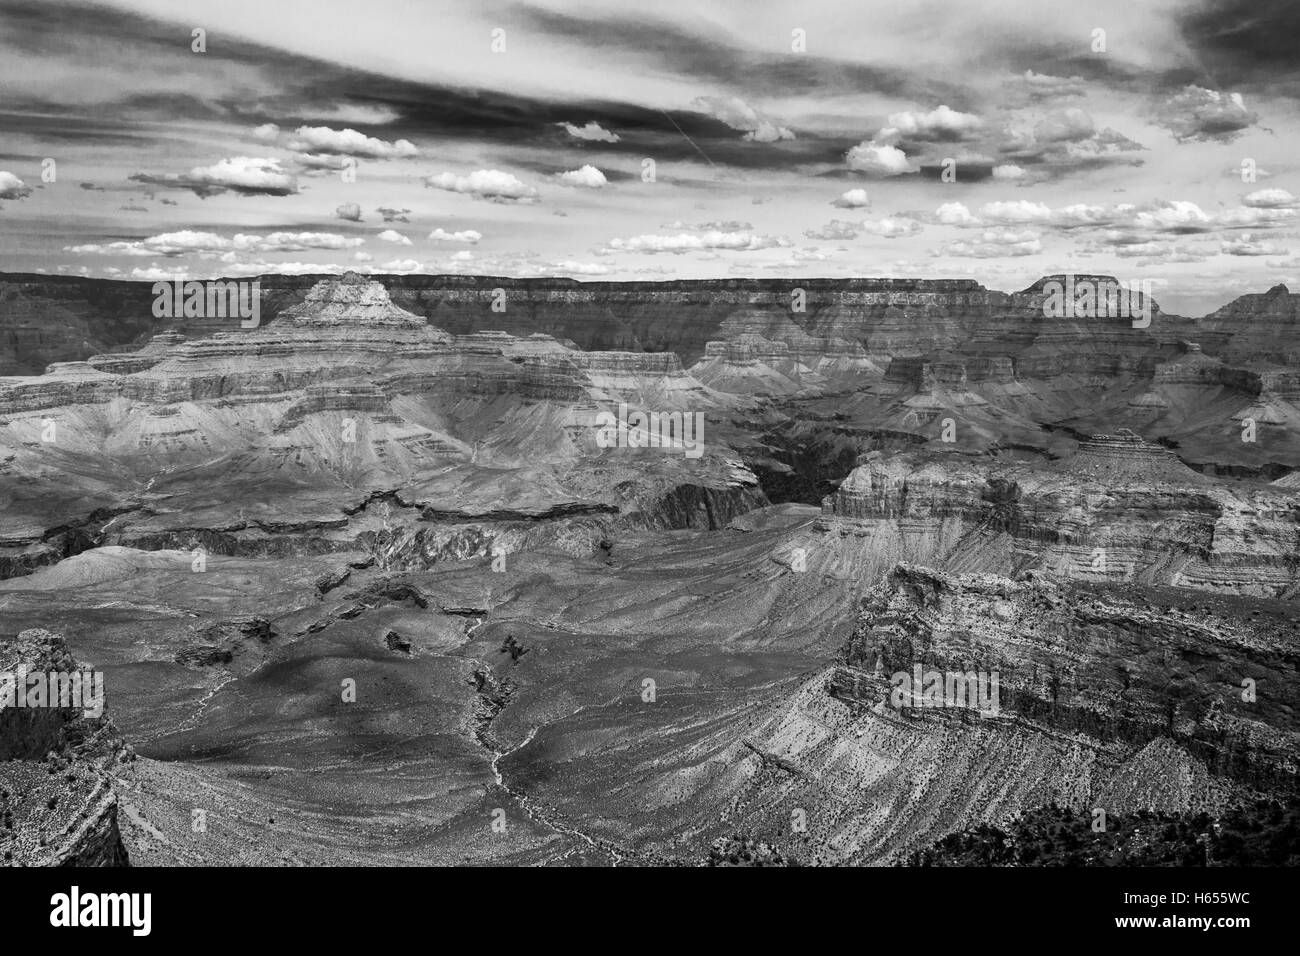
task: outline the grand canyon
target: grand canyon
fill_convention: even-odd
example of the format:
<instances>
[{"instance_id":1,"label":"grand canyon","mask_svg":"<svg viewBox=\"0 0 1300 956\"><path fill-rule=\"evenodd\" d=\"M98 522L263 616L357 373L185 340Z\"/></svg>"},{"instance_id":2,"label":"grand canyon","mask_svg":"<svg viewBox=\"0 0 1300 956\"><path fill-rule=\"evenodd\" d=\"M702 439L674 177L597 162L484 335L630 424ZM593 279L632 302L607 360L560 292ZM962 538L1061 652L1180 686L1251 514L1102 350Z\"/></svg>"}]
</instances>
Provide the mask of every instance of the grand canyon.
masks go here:
<instances>
[{"instance_id":1,"label":"grand canyon","mask_svg":"<svg viewBox=\"0 0 1300 956\"><path fill-rule=\"evenodd\" d=\"M427 916L457 929L488 923L611 938L704 918L729 933L742 912L812 930L784 889L868 904L839 925L1015 941L1126 927L1235 928L1287 919L1281 881L1300 860L1300 166L1300 6L1292 0L800 0L608 0L0 0L0 877L10 928L118 930L161 939L342 945L350 928L372 945ZM768 867L781 901L718 899L710 870ZM456 867L511 868L499 881L459 880Z\"/></svg>"},{"instance_id":2,"label":"grand canyon","mask_svg":"<svg viewBox=\"0 0 1300 956\"><path fill-rule=\"evenodd\" d=\"M15 275L0 278L4 378L0 378L0 624L7 670L98 668L107 686L105 715L4 709L4 855L24 864L695 864L742 861L832 865L943 862L969 834L1062 813L1086 844L1096 819L1221 820L1294 804L1300 571L1299 381L1288 348L1300 327L1300 296L1280 287L1242 297L1200 320L1153 310L1145 329L1124 317L1050 318L1043 303L1050 276L1017 293L994 292L971 280L823 280L801 283L807 311L793 311L788 281L593 283L346 275L261 278L261 322L153 317L153 284ZM997 674L998 712L891 704L891 675L912 670ZM598 442L599 414L631 409L702 416L701 451Z\"/></svg>"}]
</instances>

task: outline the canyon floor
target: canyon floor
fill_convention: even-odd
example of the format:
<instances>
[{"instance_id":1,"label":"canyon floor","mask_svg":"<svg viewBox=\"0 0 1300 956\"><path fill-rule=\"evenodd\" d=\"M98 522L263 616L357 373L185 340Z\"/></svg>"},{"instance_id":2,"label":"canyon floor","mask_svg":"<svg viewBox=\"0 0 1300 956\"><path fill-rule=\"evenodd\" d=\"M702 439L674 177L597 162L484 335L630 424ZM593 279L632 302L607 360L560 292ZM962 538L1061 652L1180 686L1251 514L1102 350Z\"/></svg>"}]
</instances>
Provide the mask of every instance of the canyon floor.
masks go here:
<instances>
[{"instance_id":1,"label":"canyon floor","mask_svg":"<svg viewBox=\"0 0 1300 956\"><path fill-rule=\"evenodd\" d=\"M967 835L1068 813L1062 828L1087 844L1137 818L1227 820L1256 806L1294 806L1300 737L1300 495L1300 377L1288 336L1300 329L1300 297L1276 288L1196 321L1158 313L1149 330L1125 321L1045 320L1041 284L1010 295L963 282L815 289L809 314L792 315L771 287L701 299L665 285L633 302L574 301L567 289L525 288L526 307L496 317L472 287L406 287L346 275L273 287L261 328L153 327L130 312L141 290L118 282L108 322L92 289L9 276L0 295L30 334L10 336L0 398L0 663L104 672L107 716L0 714L0 848L7 862L157 865L693 865L763 859L814 865L938 863L970 853ZM894 676L914 670L998 675L999 711L896 703ZM598 422L622 409L701 417L700 442L607 442ZM98 334L93 355L54 329L69 314ZM1082 862L1126 862L1113 845ZM59 353L43 374L28 374L47 348ZM651 349L651 329L679 340Z\"/></svg>"}]
</instances>

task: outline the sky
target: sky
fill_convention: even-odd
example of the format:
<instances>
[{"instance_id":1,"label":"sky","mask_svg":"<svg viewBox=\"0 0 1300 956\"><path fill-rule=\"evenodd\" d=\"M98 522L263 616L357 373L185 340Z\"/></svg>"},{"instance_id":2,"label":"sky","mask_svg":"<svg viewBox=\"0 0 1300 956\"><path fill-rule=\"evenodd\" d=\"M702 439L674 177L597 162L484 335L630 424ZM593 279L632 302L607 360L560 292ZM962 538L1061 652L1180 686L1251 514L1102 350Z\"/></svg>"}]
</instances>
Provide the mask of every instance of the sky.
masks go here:
<instances>
[{"instance_id":1,"label":"sky","mask_svg":"<svg viewBox=\"0 0 1300 956\"><path fill-rule=\"evenodd\" d=\"M1300 5L1290 0L962 0L875 0L628 2L462 0L117 0L96 4L43 0L0 0L0 271L144 279L354 271L621 280L842 277L974 278L993 289L1020 290L1042 275L1069 272L1150 281L1166 311L1200 315L1243 293L1300 283L1298 150L1300 146Z\"/></svg>"}]
</instances>

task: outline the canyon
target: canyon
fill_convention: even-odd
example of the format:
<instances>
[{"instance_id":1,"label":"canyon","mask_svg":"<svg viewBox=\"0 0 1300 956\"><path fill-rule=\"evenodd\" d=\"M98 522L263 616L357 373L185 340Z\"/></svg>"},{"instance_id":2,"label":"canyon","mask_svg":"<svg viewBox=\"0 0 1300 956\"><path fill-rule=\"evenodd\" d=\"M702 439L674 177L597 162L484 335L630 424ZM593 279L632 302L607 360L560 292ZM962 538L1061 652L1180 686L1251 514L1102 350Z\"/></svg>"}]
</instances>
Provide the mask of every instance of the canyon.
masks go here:
<instances>
[{"instance_id":1,"label":"canyon","mask_svg":"<svg viewBox=\"0 0 1300 956\"><path fill-rule=\"evenodd\" d=\"M261 325L213 317L155 319L151 283L0 274L0 670L94 665L107 676L106 718L0 710L5 862L121 865L704 864L726 847L760 845L771 859L817 865L901 864L981 825L1009 827L1043 812L1130 814L1231 814L1264 800L1294 802L1300 702L1300 374L1291 341L1300 325L1300 297L1279 286L1194 320L1151 309L1151 319L1047 316L1054 276L1008 294L970 280L830 279L623 283L354 274L262 277ZM1000 712L893 707L889 676L916 666L1000 675ZM600 441L600 427L623 408L701 421L700 452Z\"/></svg>"}]
</instances>

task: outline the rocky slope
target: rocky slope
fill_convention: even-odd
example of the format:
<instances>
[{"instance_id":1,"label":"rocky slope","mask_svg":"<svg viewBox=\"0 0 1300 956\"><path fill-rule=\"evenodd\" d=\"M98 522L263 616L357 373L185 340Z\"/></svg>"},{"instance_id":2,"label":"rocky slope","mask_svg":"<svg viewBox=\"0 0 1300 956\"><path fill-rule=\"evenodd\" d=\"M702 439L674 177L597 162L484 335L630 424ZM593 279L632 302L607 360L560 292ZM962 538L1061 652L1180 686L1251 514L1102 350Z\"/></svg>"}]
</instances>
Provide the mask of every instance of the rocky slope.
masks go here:
<instances>
[{"instance_id":1,"label":"rocky slope","mask_svg":"<svg viewBox=\"0 0 1300 956\"><path fill-rule=\"evenodd\" d=\"M118 803L113 786L113 772L133 755L108 717L87 717L83 709L58 707L53 699L40 707L21 707L0 703L0 861L9 866L128 866L128 855L118 828ZM0 642L0 674L16 681L18 675L69 675L80 669L61 637L44 630L30 629Z\"/></svg>"}]
</instances>

